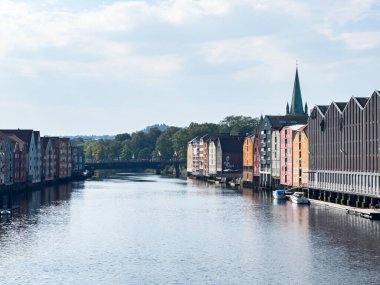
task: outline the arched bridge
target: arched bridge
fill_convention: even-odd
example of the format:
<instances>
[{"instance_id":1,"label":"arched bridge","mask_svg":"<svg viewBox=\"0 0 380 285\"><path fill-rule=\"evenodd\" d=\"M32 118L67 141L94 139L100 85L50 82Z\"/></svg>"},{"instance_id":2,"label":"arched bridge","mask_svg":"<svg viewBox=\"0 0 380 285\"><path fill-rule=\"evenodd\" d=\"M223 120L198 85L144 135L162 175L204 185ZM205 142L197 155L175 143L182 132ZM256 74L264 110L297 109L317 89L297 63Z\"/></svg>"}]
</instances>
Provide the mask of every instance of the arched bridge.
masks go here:
<instances>
[{"instance_id":1,"label":"arched bridge","mask_svg":"<svg viewBox=\"0 0 380 285\"><path fill-rule=\"evenodd\" d=\"M113 169L128 169L135 170L152 169L156 170L156 174L160 174L162 169L167 166L172 166L175 170L175 174L178 178L180 174L180 165L182 165L186 162L177 160L133 160L108 161L94 162L89 162L85 164L85 169L90 170Z\"/></svg>"}]
</instances>

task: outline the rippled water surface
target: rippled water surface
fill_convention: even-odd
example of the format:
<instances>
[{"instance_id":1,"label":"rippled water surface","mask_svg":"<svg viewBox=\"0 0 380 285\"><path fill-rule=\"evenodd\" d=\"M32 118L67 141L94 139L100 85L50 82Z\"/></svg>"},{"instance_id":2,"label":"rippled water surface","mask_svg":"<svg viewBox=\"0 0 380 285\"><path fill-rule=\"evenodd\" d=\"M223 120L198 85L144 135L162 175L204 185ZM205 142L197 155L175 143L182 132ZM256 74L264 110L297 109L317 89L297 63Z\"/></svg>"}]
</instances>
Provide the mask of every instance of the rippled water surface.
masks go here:
<instances>
[{"instance_id":1,"label":"rippled water surface","mask_svg":"<svg viewBox=\"0 0 380 285\"><path fill-rule=\"evenodd\" d=\"M2 216L0 226L0 284L349 284L380 284L380 223L349 215L342 211L316 206L296 206L288 202L280 203L272 199L268 193L261 193L245 190L241 193L219 187L196 182L162 178L151 175L114 172L110 175L103 175L102 179L47 188L43 190L13 195L14 215L9 219Z\"/></svg>"}]
</instances>

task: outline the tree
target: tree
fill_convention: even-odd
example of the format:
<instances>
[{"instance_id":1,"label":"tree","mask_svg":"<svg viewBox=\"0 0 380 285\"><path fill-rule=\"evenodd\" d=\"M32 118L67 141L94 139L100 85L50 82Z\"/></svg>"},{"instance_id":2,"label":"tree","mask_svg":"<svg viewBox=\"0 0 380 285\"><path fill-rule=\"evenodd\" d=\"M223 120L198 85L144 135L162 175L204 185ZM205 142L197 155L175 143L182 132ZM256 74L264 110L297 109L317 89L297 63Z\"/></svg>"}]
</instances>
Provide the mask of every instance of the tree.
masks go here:
<instances>
[{"instance_id":1,"label":"tree","mask_svg":"<svg viewBox=\"0 0 380 285\"><path fill-rule=\"evenodd\" d=\"M121 142L128 140L132 139L131 138L131 135L127 133L122 133L124 134L119 134L115 136L115 140Z\"/></svg>"},{"instance_id":2,"label":"tree","mask_svg":"<svg viewBox=\"0 0 380 285\"><path fill-rule=\"evenodd\" d=\"M253 133L256 128L258 127L259 123L259 118L254 118L243 116L228 116L225 118L219 123L221 132L230 133L235 133L235 134L239 133L244 134L249 133Z\"/></svg>"},{"instance_id":3,"label":"tree","mask_svg":"<svg viewBox=\"0 0 380 285\"><path fill-rule=\"evenodd\" d=\"M157 140L155 145L155 149L153 153L153 157L157 159L158 151L161 153L161 157L164 159L171 159L173 156L174 152L173 143L171 139L174 134L180 129L176 127L170 127L163 132Z\"/></svg>"}]
</instances>

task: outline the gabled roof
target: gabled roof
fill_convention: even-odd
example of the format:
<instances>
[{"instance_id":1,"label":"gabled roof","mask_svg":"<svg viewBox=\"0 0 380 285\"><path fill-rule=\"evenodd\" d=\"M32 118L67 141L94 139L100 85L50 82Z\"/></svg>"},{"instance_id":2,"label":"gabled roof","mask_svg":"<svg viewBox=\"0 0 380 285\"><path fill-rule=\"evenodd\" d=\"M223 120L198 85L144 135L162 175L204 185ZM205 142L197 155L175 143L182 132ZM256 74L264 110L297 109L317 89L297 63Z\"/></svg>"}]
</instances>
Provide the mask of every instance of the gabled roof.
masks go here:
<instances>
[{"instance_id":1,"label":"gabled roof","mask_svg":"<svg viewBox=\"0 0 380 285\"><path fill-rule=\"evenodd\" d=\"M51 139L50 137L42 137L40 138L41 144L41 146L44 150L47 146L47 145Z\"/></svg>"},{"instance_id":2,"label":"gabled roof","mask_svg":"<svg viewBox=\"0 0 380 285\"><path fill-rule=\"evenodd\" d=\"M364 108L366 104L369 99L368 97L353 97L357 102L358 103L359 103L362 108Z\"/></svg>"},{"instance_id":3,"label":"gabled roof","mask_svg":"<svg viewBox=\"0 0 380 285\"><path fill-rule=\"evenodd\" d=\"M347 102L333 102L340 111L343 112L343 111L347 104Z\"/></svg>"},{"instance_id":4,"label":"gabled roof","mask_svg":"<svg viewBox=\"0 0 380 285\"><path fill-rule=\"evenodd\" d=\"M271 124L272 129L279 129L284 126L286 125L305 124L307 123L308 117L309 116L301 115L287 115L285 116L266 116L270 122Z\"/></svg>"},{"instance_id":5,"label":"gabled roof","mask_svg":"<svg viewBox=\"0 0 380 285\"><path fill-rule=\"evenodd\" d=\"M325 116L327 111L331 106L335 106L341 113L345 113L348 104L352 101L354 101L361 110L364 110L372 97L377 95L380 96L379 90L375 90L372 94L372 96L370 97L356 97L352 96L350 100L347 102L332 102L331 105L317 105L313 108L315 108L320 112L322 116Z\"/></svg>"},{"instance_id":6,"label":"gabled roof","mask_svg":"<svg viewBox=\"0 0 380 285\"><path fill-rule=\"evenodd\" d=\"M323 115L325 115L329 107L328 105L318 105L316 106L322 114Z\"/></svg>"}]
</instances>

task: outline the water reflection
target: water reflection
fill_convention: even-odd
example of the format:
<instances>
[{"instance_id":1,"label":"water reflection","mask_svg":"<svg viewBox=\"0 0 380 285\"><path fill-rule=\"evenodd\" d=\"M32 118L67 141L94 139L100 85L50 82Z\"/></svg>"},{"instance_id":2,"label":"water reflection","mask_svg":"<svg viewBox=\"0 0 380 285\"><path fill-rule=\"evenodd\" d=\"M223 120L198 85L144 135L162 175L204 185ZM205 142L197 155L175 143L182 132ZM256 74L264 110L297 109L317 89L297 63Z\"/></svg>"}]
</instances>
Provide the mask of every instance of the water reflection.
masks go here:
<instances>
[{"instance_id":1,"label":"water reflection","mask_svg":"<svg viewBox=\"0 0 380 285\"><path fill-rule=\"evenodd\" d=\"M1 284L193 284L328 284L361 283L376 284L378 280L380 248L378 244L380 233L380 223L349 215L342 211L318 206L299 206L286 201L273 200L271 192L255 191L248 189L233 190L223 185L214 185L194 180L167 179L152 175L115 171L99 173L93 181L49 187L37 191L14 194L12 200L13 217L0 223L0 268Z\"/></svg>"},{"instance_id":2,"label":"water reflection","mask_svg":"<svg viewBox=\"0 0 380 285\"><path fill-rule=\"evenodd\" d=\"M84 188L84 182L71 182L73 183L60 184L58 185L41 187L40 189L29 190L15 191L5 191L0 194L1 201L3 201L2 208L11 210L12 217L18 217L24 215L30 215L38 213L41 207L45 206L56 205L64 201L69 201L71 198L71 194L74 188L77 191ZM10 216L3 216L8 218L6 219L9 220Z\"/></svg>"}]
</instances>

